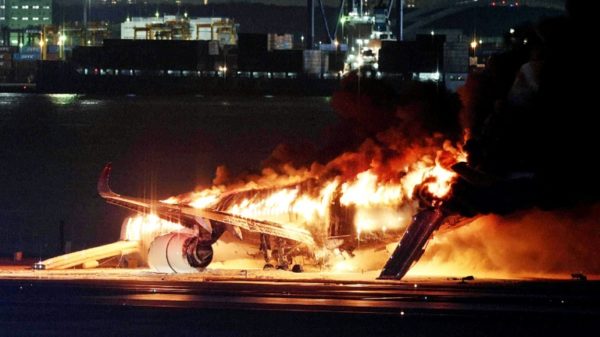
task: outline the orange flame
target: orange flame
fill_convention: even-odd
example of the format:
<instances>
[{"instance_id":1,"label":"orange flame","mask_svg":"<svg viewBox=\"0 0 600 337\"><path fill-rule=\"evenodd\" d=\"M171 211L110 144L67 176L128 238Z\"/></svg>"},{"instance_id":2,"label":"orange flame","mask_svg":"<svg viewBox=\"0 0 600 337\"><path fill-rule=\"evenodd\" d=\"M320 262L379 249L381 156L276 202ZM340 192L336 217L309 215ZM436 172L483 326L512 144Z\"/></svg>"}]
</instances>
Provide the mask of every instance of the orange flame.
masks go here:
<instances>
[{"instance_id":1,"label":"orange flame","mask_svg":"<svg viewBox=\"0 0 600 337\"><path fill-rule=\"evenodd\" d=\"M181 225L164 220L153 214L149 214L145 215L139 215L132 217L130 217L125 220L121 236L121 239L131 241L143 241L148 243L157 236L169 233L169 232L185 230L185 228Z\"/></svg>"},{"instance_id":2,"label":"orange flame","mask_svg":"<svg viewBox=\"0 0 600 337\"><path fill-rule=\"evenodd\" d=\"M272 170L266 170L262 176L236 187L242 186L242 190L217 186L188 194L185 198L172 197L162 202L171 203L184 202L195 208L204 208L216 205L224 193L235 193L267 185L272 192L253 194L246 198L242 198L228 205L225 211L246 217L276 222L308 229L315 233L326 233L330 221L329 216L331 205L337 196L341 205L353 208L355 212L353 222L357 234L365 233L395 231L403 229L416 210L417 204L413 198L416 189L422 187L436 198L443 199L449 192L455 173L446 167L463 158L463 153L446 142L443 146L443 151L438 151L436 155L428 154L422 155L418 161L407 166L393 169L397 178L391 180L386 173L387 180L383 179L376 168L367 169L350 177L339 175L327 180L319 180L317 174L309 174L304 170L294 171L290 170L289 175L278 176ZM318 193L310 192L289 183L302 181L302 177L315 179L319 183Z\"/></svg>"}]
</instances>

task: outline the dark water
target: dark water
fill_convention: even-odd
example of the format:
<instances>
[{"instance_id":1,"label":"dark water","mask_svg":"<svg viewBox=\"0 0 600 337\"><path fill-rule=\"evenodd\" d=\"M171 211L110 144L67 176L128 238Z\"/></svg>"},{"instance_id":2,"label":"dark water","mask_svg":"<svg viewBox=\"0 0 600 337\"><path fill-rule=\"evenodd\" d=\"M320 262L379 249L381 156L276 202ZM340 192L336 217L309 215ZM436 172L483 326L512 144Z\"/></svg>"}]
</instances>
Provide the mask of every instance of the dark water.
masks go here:
<instances>
[{"instance_id":1,"label":"dark water","mask_svg":"<svg viewBox=\"0 0 600 337\"><path fill-rule=\"evenodd\" d=\"M96 195L96 180L105 162L114 162L112 188L120 194L165 197L189 191L199 184L210 184L217 165L226 164L234 173L257 168L278 143L304 140L317 141L325 128L336 120L327 98L269 97L244 98L186 97L96 97L81 95L50 95L0 94L0 254L4 255L23 249L27 255L53 255L59 251L59 223L64 222L65 239L71 239L75 249L112 241L117 238L122 220L128 212L106 204Z\"/></svg>"}]
</instances>

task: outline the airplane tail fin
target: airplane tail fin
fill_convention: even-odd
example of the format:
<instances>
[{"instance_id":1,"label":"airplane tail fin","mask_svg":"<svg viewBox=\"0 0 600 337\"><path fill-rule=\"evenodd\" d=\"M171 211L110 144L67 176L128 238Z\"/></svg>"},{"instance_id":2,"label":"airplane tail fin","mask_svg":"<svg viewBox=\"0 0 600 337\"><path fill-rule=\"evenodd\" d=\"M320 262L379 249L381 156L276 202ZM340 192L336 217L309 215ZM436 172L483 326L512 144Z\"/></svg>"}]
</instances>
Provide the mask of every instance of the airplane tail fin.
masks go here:
<instances>
[{"instance_id":1,"label":"airplane tail fin","mask_svg":"<svg viewBox=\"0 0 600 337\"><path fill-rule=\"evenodd\" d=\"M112 169L112 163L108 162L105 166L102 171L99 178L97 186L98 192L102 197L114 196L118 194L113 192L110 188L109 182L110 178L110 174Z\"/></svg>"}]
</instances>

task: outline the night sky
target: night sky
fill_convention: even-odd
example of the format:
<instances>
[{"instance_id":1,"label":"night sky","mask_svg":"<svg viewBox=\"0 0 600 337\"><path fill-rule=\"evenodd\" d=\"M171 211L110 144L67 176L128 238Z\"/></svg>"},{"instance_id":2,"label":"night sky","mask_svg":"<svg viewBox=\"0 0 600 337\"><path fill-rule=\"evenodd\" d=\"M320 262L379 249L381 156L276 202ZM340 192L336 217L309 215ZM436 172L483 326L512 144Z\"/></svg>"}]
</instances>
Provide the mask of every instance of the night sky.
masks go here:
<instances>
[{"instance_id":1,"label":"night sky","mask_svg":"<svg viewBox=\"0 0 600 337\"><path fill-rule=\"evenodd\" d=\"M220 4L243 3L258 3L289 6L291 5L298 6L305 6L307 0L209 0L208 4ZM451 4L458 1L456 0L417 0L417 4L422 7L425 6L434 6ZM564 0L529 0L529 2L539 4L539 3L553 5L560 5L564 4ZM174 0L166 1L168 0L151 0L147 1L137 1L137 3L166 3L175 4ZM182 5L189 4L197 5L203 3L203 0L181 0ZM323 0L323 4L329 6L338 6L341 0ZM57 3L64 4L80 4L81 0L57 0ZM102 3L98 0L92 0L92 3ZM318 4L318 0L315 0L315 4ZM400 0L396 0L395 2L401 1ZM528 1L524 0L523 3Z\"/></svg>"}]
</instances>

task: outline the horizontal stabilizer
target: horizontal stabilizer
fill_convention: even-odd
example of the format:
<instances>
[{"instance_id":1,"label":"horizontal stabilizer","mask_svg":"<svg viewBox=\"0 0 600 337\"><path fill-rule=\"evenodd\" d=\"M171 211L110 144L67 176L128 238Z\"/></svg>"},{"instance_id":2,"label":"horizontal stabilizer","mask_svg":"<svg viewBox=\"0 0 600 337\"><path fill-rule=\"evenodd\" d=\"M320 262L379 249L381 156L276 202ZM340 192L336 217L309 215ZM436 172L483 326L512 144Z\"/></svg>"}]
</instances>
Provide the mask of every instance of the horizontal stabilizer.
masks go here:
<instances>
[{"instance_id":1,"label":"horizontal stabilizer","mask_svg":"<svg viewBox=\"0 0 600 337\"><path fill-rule=\"evenodd\" d=\"M60 270L72 268L83 265L90 262L97 261L117 256L123 256L135 253L139 253L140 245L139 241L120 241L87 249L51 258L34 264L33 269Z\"/></svg>"}]
</instances>

